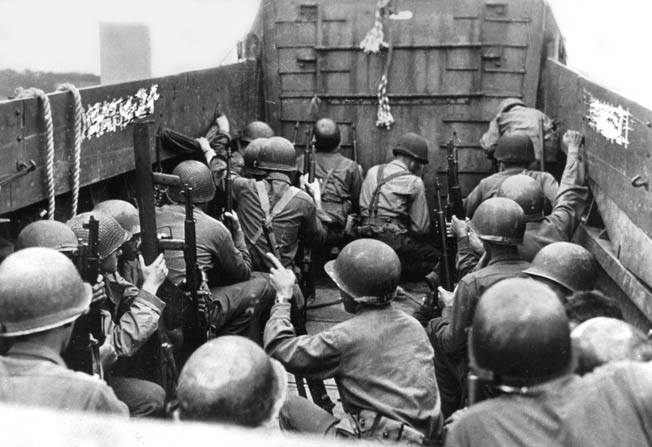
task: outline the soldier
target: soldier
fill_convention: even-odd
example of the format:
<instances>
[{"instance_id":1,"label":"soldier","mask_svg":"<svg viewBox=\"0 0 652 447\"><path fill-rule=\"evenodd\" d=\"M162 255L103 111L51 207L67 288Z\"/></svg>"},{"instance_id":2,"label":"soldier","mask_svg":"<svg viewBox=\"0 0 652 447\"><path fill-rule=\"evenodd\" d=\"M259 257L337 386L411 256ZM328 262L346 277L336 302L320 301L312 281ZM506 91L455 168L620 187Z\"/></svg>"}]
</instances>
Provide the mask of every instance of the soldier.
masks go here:
<instances>
[{"instance_id":1,"label":"soldier","mask_svg":"<svg viewBox=\"0 0 652 447\"><path fill-rule=\"evenodd\" d=\"M344 246L344 231L349 214L358 213L360 191L362 182L360 166L355 162L339 153L341 138L338 125L330 118L322 118L315 123L313 130L315 150L315 176L319 181L323 207L330 220L322 222L328 230L327 245L338 247ZM296 161L300 172L303 168L303 155Z\"/></svg>"},{"instance_id":2,"label":"soldier","mask_svg":"<svg viewBox=\"0 0 652 447\"><path fill-rule=\"evenodd\" d=\"M644 333L633 326L621 320L605 317L596 317L582 323L571 331L571 337L574 355L577 363L575 374L584 375L605 364L627 360L645 362L652 360L652 345Z\"/></svg>"},{"instance_id":3,"label":"soldier","mask_svg":"<svg viewBox=\"0 0 652 447\"><path fill-rule=\"evenodd\" d=\"M233 424L252 428L269 425L277 416L287 396L287 375L282 365L277 361L268 357L262 348L244 337L224 336L209 341L196 350L187 361L179 377L179 384L177 390L178 408L173 415L176 419Z\"/></svg>"},{"instance_id":4,"label":"soldier","mask_svg":"<svg viewBox=\"0 0 652 447\"><path fill-rule=\"evenodd\" d=\"M140 238L140 223L138 210L131 203L121 200L107 200L97 204L93 210L109 215L114 218L122 227L122 228L133 236L121 246L121 250L122 254L119 259L119 266L118 271L122 277L132 284L139 286L143 284L139 274L138 269L138 246Z\"/></svg>"},{"instance_id":5,"label":"soldier","mask_svg":"<svg viewBox=\"0 0 652 447\"><path fill-rule=\"evenodd\" d=\"M532 262L531 266L523 272L534 279L545 284L555 292L562 303L566 302L569 296L576 292L593 290L597 275L597 265L595 259L591 253L580 245L568 242L556 242L541 249Z\"/></svg>"},{"instance_id":6,"label":"soldier","mask_svg":"<svg viewBox=\"0 0 652 447\"><path fill-rule=\"evenodd\" d=\"M554 123L542 112L536 109L526 107L524 103L520 100L515 98L507 98L500 104L498 114L490 123L488 131L483 135L480 141L481 146L489 156L496 150L499 138L504 135L510 135L515 133L527 135L532 141L536 160L541 160L545 148L548 153L548 145L553 146L556 140L554 138Z\"/></svg>"},{"instance_id":7,"label":"soldier","mask_svg":"<svg viewBox=\"0 0 652 447\"><path fill-rule=\"evenodd\" d=\"M255 167L261 149L270 141L266 138L257 138L250 143L243 151L244 170L243 171L242 176L246 178L252 178L256 180L262 180L267 172Z\"/></svg>"},{"instance_id":8,"label":"soldier","mask_svg":"<svg viewBox=\"0 0 652 447\"><path fill-rule=\"evenodd\" d=\"M569 296L564 305L569 322L572 330L580 324L590 319L598 317L606 317L614 319L624 320L622 312L617 301L606 296L597 290L589 290L576 292Z\"/></svg>"},{"instance_id":9,"label":"soldier","mask_svg":"<svg viewBox=\"0 0 652 447\"><path fill-rule=\"evenodd\" d=\"M132 359L156 331L166 302L155 295L169 272L162 255L147 267L140 257L140 268L142 272L143 283L140 289L123 279L117 272L122 245L131 238L131 234L125 231L115 219L104 213L95 211L80 214L71 219L67 224L82 243L88 243L89 231L85 227L91 216L99 221L99 241L100 273L106 286L103 290L107 299L94 299L93 305L101 306L106 339L105 343L100 347L100 353L108 367L106 373L108 382L122 401L128 405L132 416L140 417L160 415L164 409L165 391L156 383L133 376L135 368Z\"/></svg>"},{"instance_id":10,"label":"soldier","mask_svg":"<svg viewBox=\"0 0 652 447\"><path fill-rule=\"evenodd\" d=\"M624 363L607 365L584 377L574 376L568 322L562 305L550 289L529 279L511 279L496 284L483 295L476 310L469 342L472 371L502 395L471 406L468 411L448 432L445 445L452 447L476 446L543 445L648 445L652 428L652 365L648 363Z\"/></svg>"},{"instance_id":11,"label":"soldier","mask_svg":"<svg viewBox=\"0 0 652 447\"><path fill-rule=\"evenodd\" d=\"M499 164L499 172L481 180L466 198L464 203L467 218L471 218L481 202L497 195L500 185L508 178L515 175L525 175L534 179L540 185L548 204L552 204L556 198L559 186L554 177L548 172L529 170L529 165L534 159L534 149L531 138L524 134L502 135L498 140L494 155Z\"/></svg>"},{"instance_id":12,"label":"soldier","mask_svg":"<svg viewBox=\"0 0 652 447\"><path fill-rule=\"evenodd\" d=\"M430 241L430 221L423 180L418 175L428 160L428 145L426 139L414 133L407 133L400 138L393 148L394 160L386 164L372 167L368 172L362 186L360 201L362 224L358 230L360 236L378 239L388 244L396 251L402 264L403 280L420 280L432 270L440 255Z\"/></svg>"},{"instance_id":13,"label":"soldier","mask_svg":"<svg viewBox=\"0 0 652 447\"><path fill-rule=\"evenodd\" d=\"M435 350L435 367L439 387L442 398L442 412L446 418L463 405L465 396L464 382L468 371L467 356L467 328L471 325L476 306L480 297L487 289L500 280L518 275L530 265L519 256L517 246L521 243L525 229L524 213L517 203L511 200L502 198L493 198L481 203L469 225L482 241L487 259L486 266L466 275L461 279L453 294L440 288L440 297L444 305L441 317L431 320L426 329Z\"/></svg>"},{"instance_id":14,"label":"soldier","mask_svg":"<svg viewBox=\"0 0 652 447\"><path fill-rule=\"evenodd\" d=\"M214 197L215 188L209 168L202 163L195 161L183 161L173 171L173 175L178 175L183 182L193 188L194 215L196 230L197 260L201 270L205 273L212 297L209 304L207 320L212 332L216 335L249 335L258 341L262 341L262 326L257 330L250 327L254 310L258 304L269 306L273 300L274 292L265 279L251 278L252 264L238 217L235 213L225 213L225 221L229 226L228 230L223 223L205 214L203 208ZM181 239L185 237L184 221L185 217L182 189L178 187L169 187L167 195L172 204L159 207L156 214L157 225L160 229L171 232L173 238ZM165 251L165 258L170 270L169 278L175 285L179 285L185 280L186 268L183 252L177 251Z\"/></svg>"},{"instance_id":15,"label":"soldier","mask_svg":"<svg viewBox=\"0 0 652 447\"><path fill-rule=\"evenodd\" d=\"M85 374L68 370L61 355L70 342L74 321L88 310L92 295L91 287L83 282L73 263L64 255L48 248L27 248L10 255L0 266L0 337L10 341L11 346L6 356L0 358L0 402L53 408L58 410L100 412L128 416L127 406L118 400L112 390L102 380Z\"/></svg>"},{"instance_id":16,"label":"soldier","mask_svg":"<svg viewBox=\"0 0 652 447\"><path fill-rule=\"evenodd\" d=\"M345 310L355 316L313 336L298 336L290 320L290 305L295 277L292 271L284 268L280 261L269 255L275 266L270 273L277 298L265 330L265 349L274 358L280 361L289 372L319 379L334 378L347 416L339 420L305 399L294 397L289 398L280 415L281 427L288 430L357 438L380 439L385 442L420 444L425 441L438 439L441 434L442 422L433 361L433 351L421 326L417 321L392 305L400 277L400 261L391 247L377 240L359 239L346 245L336 260L326 263L325 270L339 287Z\"/></svg>"}]
</instances>

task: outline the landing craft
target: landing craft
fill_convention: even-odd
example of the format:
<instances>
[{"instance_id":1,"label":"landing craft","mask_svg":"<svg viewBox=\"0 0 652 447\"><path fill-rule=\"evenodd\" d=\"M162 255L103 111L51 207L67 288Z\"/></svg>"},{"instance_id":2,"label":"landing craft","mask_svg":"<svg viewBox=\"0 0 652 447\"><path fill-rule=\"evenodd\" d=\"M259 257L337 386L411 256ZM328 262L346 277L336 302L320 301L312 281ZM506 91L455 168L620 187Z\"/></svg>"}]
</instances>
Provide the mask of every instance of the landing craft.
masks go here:
<instances>
[{"instance_id":1,"label":"landing craft","mask_svg":"<svg viewBox=\"0 0 652 447\"><path fill-rule=\"evenodd\" d=\"M601 266L597 285L620 301L629 322L649 330L652 318L652 271L652 223L648 211L652 173L652 157L649 144L652 133L652 111L587 79L567 67L564 42L549 6L542 0L442 0L366 1L340 0L263 0L253 27L239 47L240 63L160 78L82 89L79 103L69 91L50 93L46 99L30 96L0 103L0 214L11 221L2 225L2 235L11 240L28 221L49 216L67 221L77 200L81 211L106 198L133 198L134 173L133 122L147 120L152 130L151 157L164 172L181 159L177 153L155 143L152 136L166 128L194 137L205 134L219 110L225 112L236 130L257 119L270 123L277 134L292 140L293 135L304 135L317 117L330 116L338 122L342 135L342 153L359 161L365 169L386 160L390 143L404 132L417 131L431 141L431 161L423 175L432 209L436 177L446 187L446 144L455 132L462 194L466 196L481 179L493 170L478 142L504 98L517 98L559 122L561 135L567 129L578 129L586 136L592 204L574 239L591 250ZM546 169L559 175L565 159L559 146L544 157ZM302 138L297 139L297 152L303 154Z\"/></svg>"}]
</instances>

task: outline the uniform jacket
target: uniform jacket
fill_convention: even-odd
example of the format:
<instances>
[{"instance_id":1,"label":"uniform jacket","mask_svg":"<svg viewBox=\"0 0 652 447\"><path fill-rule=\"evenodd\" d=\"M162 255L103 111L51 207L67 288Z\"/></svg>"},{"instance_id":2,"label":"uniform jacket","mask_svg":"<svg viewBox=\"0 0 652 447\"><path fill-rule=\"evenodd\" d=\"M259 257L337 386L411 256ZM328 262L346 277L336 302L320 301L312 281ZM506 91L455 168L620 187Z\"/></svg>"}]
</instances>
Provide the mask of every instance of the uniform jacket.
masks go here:
<instances>
[{"instance_id":1,"label":"uniform jacket","mask_svg":"<svg viewBox=\"0 0 652 447\"><path fill-rule=\"evenodd\" d=\"M563 173L558 194L555 200L552 213L537 222L527 222L523 245L519 247L519 252L525 260L531 261L541 248L554 242L570 241L580 222L588 201L588 190L584 176L579 168L581 163L576 154L570 154L567 158L566 166Z\"/></svg>"},{"instance_id":2,"label":"uniform jacket","mask_svg":"<svg viewBox=\"0 0 652 447\"><path fill-rule=\"evenodd\" d=\"M335 378L345 412L354 415L363 409L375 411L391 419L405 423L427 436L438 431L441 426L440 403L433 362L434 352L422 328L416 319L395 308L391 304L380 308L364 307L350 319L312 336L306 335L297 337L295 330L290 321L290 303L281 303L273 306L264 334L264 344L267 352L282 363L289 372L316 379Z\"/></svg>"},{"instance_id":3,"label":"uniform jacket","mask_svg":"<svg viewBox=\"0 0 652 447\"><path fill-rule=\"evenodd\" d=\"M326 236L326 232L322 225L320 220L328 220L328 216L319 218L316 206L312 198L306 192L299 190L283 210L273 220L272 224L277 244L279 248L280 259L284 266L289 266L293 264L298 248L300 233L308 244L313 246L323 244ZM263 254L271 251L264 234L254 241L254 237L262 227L265 220L265 214L261 207L256 185L257 180L235 177L232 184L233 198L237 204L238 212L247 245L252 258L253 269L259 271L267 271L268 267ZM264 181L267 190L271 209L289 188L293 188L287 175L276 173L270 173Z\"/></svg>"},{"instance_id":4,"label":"uniform jacket","mask_svg":"<svg viewBox=\"0 0 652 447\"><path fill-rule=\"evenodd\" d=\"M417 235L427 234L430 230L430 222L424 184L421 178L409 173L406 164L396 159L385 165L383 177L387 177L397 172L405 172L409 174L391 180L380 188L378 199L376 217L393 219L403 222L406 229ZM369 170L363 183L360 198L360 208L363 218L374 217L374 210L370 209L373 194L378 183L378 171L381 165L376 165Z\"/></svg>"},{"instance_id":5,"label":"uniform jacket","mask_svg":"<svg viewBox=\"0 0 652 447\"><path fill-rule=\"evenodd\" d=\"M357 212L359 207L359 198L362 181L359 164L337 152L315 152L315 177L320 180L323 206L325 211L331 217L331 222L345 226L348 214ZM303 169L303 155L296 160L301 173Z\"/></svg>"},{"instance_id":6,"label":"uniform jacket","mask_svg":"<svg viewBox=\"0 0 652 447\"><path fill-rule=\"evenodd\" d=\"M250 276L252 264L250 255L245 244L243 234L239 233L232 237L231 232L219 221L209 216L195 207L197 258L198 264L207 272L209 285L228 285L248 280ZM163 206L157 209L156 218L159 231L170 232L174 239L183 239L185 235L184 223L185 217L185 209L183 205L177 204ZM182 251L165 251L165 259L169 272L168 277L172 282L178 285L185 279L185 263Z\"/></svg>"},{"instance_id":7,"label":"uniform jacket","mask_svg":"<svg viewBox=\"0 0 652 447\"><path fill-rule=\"evenodd\" d=\"M118 400L113 391L107 384L99 379L83 373L68 370L59 354L45 346L27 342L18 341L12 345L6 357L0 357L0 402L43 407L71 411L83 411L109 413L124 416L129 416L127 406Z\"/></svg>"},{"instance_id":8,"label":"uniform jacket","mask_svg":"<svg viewBox=\"0 0 652 447\"><path fill-rule=\"evenodd\" d=\"M471 326L476 306L482 294L491 286L501 280L517 276L531 264L516 256L503 255L492 258L486 267L473 272L463 277L458 284L455 290L452 305L444 307L441 317L431 320L427 327L427 331L433 343L447 353L464 359L466 353L467 337L467 328Z\"/></svg>"},{"instance_id":9,"label":"uniform jacket","mask_svg":"<svg viewBox=\"0 0 652 447\"><path fill-rule=\"evenodd\" d=\"M652 363L622 363L603 366L591 374L581 377L570 375L531 388L527 395L505 395L484 401L472 406L459 422L453 425L447 436L445 445L452 447L555 446L648 446L652 444Z\"/></svg>"},{"instance_id":10,"label":"uniform jacket","mask_svg":"<svg viewBox=\"0 0 652 447\"><path fill-rule=\"evenodd\" d=\"M538 181L542 188L545 196L550 203L554 203L559 187L558 183L551 174L547 172L535 171L519 168L511 168L506 170L496 173L482 180L471 192L466 198L464 204L467 217L471 218L477 208L483 201L496 196L500 187L505 180L511 176L520 174L529 176Z\"/></svg>"}]
</instances>

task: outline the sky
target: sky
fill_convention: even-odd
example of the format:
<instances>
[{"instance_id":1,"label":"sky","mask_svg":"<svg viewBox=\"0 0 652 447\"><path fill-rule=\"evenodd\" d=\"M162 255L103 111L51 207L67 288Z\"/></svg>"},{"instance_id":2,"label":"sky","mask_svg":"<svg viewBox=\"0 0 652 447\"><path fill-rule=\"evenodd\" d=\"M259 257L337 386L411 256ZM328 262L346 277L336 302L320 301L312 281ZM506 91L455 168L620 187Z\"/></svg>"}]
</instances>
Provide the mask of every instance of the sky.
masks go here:
<instances>
[{"instance_id":1,"label":"sky","mask_svg":"<svg viewBox=\"0 0 652 447\"><path fill-rule=\"evenodd\" d=\"M53 71L77 71L99 74L99 22L140 23L149 26L152 45L152 76L159 76L235 62L235 43L247 33L258 7L259 0L0 0L0 69L5 68ZM652 55L648 52L652 45L652 0L549 0L566 41L569 65L594 80L652 109Z\"/></svg>"}]
</instances>

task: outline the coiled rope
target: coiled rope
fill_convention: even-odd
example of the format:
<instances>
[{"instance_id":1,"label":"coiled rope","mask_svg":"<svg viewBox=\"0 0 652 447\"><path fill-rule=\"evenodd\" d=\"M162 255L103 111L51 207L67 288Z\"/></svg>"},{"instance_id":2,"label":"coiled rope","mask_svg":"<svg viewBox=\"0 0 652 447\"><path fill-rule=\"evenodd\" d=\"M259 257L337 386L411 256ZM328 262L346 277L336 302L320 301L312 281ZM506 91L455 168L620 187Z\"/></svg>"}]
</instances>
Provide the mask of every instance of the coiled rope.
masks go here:
<instances>
[{"instance_id":1,"label":"coiled rope","mask_svg":"<svg viewBox=\"0 0 652 447\"><path fill-rule=\"evenodd\" d=\"M54 139L52 115L50 102L48 97L43 90L36 88L29 88L21 92L17 97L24 98L36 97L40 100L42 113L46 130L46 143L47 147L46 162L46 183L48 199L48 220L54 220L55 208L55 190L54 167Z\"/></svg>"},{"instance_id":2,"label":"coiled rope","mask_svg":"<svg viewBox=\"0 0 652 447\"><path fill-rule=\"evenodd\" d=\"M84 116L81 96L78 89L72 84L66 83L59 87L58 91L70 91L73 97L74 115L74 144L72 182L72 218L77 214L79 199L81 160L81 146L83 138L83 120Z\"/></svg>"}]
</instances>

